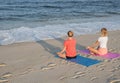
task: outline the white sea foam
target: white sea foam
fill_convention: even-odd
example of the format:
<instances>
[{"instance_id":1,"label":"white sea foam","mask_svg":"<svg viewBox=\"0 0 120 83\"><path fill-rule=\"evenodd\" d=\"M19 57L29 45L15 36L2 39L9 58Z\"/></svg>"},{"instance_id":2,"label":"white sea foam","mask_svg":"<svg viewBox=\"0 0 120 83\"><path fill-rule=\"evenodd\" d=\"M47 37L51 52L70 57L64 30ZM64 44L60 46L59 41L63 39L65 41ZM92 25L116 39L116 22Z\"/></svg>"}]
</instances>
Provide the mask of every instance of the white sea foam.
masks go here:
<instances>
[{"instance_id":1,"label":"white sea foam","mask_svg":"<svg viewBox=\"0 0 120 83\"><path fill-rule=\"evenodd\" d=\"M83 34L94 33L98 32L102 27L106 27L109 30L118 30L116 29L120 30L120 23L118 22L88 22L86 23L71 23L52 25L54 24L50 25L49 25L38 27L32 28L34 27L22 27L14 29L8 30L1 30L0 33L0 45L6 45L14 43L23 42L36 41L49 39L53 39L61 37L66 35L67 31L71 30L74 31L75 35L79 35Z\"/></svg>"}]
</instances>

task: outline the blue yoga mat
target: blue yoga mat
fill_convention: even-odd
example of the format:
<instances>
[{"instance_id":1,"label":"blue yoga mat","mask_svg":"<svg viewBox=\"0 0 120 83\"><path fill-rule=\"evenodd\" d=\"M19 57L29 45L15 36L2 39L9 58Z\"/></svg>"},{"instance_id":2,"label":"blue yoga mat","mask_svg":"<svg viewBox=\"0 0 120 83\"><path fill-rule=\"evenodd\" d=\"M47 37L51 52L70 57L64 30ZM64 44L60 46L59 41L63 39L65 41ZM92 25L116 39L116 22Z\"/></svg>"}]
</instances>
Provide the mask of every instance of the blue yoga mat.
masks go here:
<instances>
[{"instance_id":1,"label":"blue yoga mat","mask_svg":"<svg viewBox=\"0 0 120 83\"><path fill-rule=\"evenodd\" d=\"M72 59L66 59L66 60L77 63L78 64L85 66L88 66L86 67L94 65L101 62L100 60L93 59L81 56L82 55L77 55L77 57Z\"/></svg>"}]
</instances>

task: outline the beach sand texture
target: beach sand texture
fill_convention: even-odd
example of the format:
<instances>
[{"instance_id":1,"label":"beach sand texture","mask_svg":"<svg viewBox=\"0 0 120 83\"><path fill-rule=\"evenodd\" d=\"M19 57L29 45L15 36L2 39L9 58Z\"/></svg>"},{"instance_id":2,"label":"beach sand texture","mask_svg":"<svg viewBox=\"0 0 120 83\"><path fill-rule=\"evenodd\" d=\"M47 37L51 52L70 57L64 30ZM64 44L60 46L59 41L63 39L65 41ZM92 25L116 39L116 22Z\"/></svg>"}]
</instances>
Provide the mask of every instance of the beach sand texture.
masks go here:
<instances>
[{"instance_id":1,"label":"beach sand texture","mask_svg":"<svg viewBox=\"0 0 120 83\"><path fill-rule=\"evenodd\" d=\"M101 60L102 62L89 67L85 67L85 66L70 62L66 61L66 60L55 57L56 56L56 52L60 51L62 48L63 42L65 38L65 37L61 38L48 40L43 40L36 42L19 43L15 44L0 46L0 83L120 83L120 58L112 59L113 60L106 59L99 57L87 55L83 55L83 56L95 59ZM108 45L109 51L117 53L120 53L120 31L110 31L109 34L109 40ZM77 48L78 50L83 49L85 49L85 47L93 43L99 36L98 32L97 34L93 34L76 36L77 42Z\"/></svg>"}]
</instances>

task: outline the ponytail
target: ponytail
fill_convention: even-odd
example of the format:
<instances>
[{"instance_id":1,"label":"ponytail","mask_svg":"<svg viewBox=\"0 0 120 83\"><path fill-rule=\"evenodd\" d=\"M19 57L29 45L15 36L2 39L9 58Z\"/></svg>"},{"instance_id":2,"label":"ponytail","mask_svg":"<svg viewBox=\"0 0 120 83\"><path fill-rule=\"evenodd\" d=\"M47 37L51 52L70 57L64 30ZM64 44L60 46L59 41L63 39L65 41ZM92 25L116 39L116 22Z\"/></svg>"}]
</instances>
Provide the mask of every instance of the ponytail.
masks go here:
<instances>
[{"instance_id":1,"label":"ponytail","mask_svg":"<svg viewBox=\"0 0 120 83\"><path fill-rule=\"evenodd\" d=\"M104 36L107 36L108 34L107 29L106 28L102 28L101 30L101 34Z\"/></svg>"}]
</instances>

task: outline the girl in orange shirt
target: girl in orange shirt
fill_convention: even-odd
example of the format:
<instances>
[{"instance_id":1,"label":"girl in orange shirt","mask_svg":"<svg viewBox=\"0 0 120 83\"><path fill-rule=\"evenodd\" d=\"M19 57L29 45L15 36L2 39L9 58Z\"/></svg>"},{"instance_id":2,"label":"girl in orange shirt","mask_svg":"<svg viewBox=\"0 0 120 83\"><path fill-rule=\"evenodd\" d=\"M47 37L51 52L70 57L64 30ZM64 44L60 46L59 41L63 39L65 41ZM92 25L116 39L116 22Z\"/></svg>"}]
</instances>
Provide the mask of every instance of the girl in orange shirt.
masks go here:
<instances>
[{"instance_id":1,"label":"girl in orange shirt","mask_svg":"<svg viewBox=\"0 0 120 83\"><path fill-rule=\"evenodd\" d=\"M75 58L76 56L76 41L73 37L73 32L72 31L68 31L68 37L64 42L64 46L63 50L57 53L59 57L64 58L70 59L71 58Z\"/></svg>"}]
</instances>

